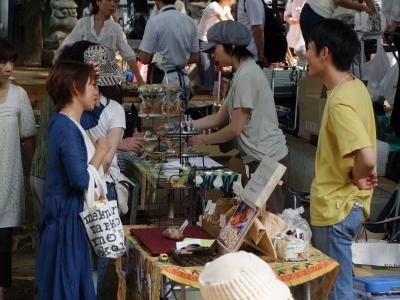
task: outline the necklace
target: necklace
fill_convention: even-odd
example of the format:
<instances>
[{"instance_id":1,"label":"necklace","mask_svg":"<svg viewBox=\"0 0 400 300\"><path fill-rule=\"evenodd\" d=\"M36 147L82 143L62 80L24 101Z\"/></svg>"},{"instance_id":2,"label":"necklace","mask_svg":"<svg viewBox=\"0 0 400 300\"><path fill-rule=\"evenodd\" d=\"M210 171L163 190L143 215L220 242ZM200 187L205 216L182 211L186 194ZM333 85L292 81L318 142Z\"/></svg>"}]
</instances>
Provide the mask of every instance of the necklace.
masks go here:
<instances>
[{"instance_id":1,"label":"necklace","mask_svg":"<svg viewBox=\"0 0 400 300\"><path fill-rule=\"evenodd\" d=\"M337 88L338 87L346 80L352 75L350 74L348 74L345 76L337 83L336 84L333 88L332 90L329 98L333 97L334 93Z\"/></svg>"}]
</instances>

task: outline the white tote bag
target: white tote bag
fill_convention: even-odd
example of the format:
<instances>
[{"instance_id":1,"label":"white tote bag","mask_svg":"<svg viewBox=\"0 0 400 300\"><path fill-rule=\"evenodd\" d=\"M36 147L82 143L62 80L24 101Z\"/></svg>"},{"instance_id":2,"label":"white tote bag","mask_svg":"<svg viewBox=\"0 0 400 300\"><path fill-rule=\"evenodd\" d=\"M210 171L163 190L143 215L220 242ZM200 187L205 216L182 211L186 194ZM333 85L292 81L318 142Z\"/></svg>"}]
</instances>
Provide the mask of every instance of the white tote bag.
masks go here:
<instances>
[{"instance_id":1,"label":"white tote bag","mask_svg":"<svg viewBox=\"0 0 400 300\"><path fill-rule=\"evenodd\" d=\"M118 212L117 201L108 201L106 198L106 194L107 188L104 180L101 179L95 167L89 164L88 170L90 178L88 190L85 194L85 206L84 211L79 214L85 226L88 237L95 253L100 257L117 258L123 255L126 251L124 233L122 223Z\"/></svg>"}]
</instances>

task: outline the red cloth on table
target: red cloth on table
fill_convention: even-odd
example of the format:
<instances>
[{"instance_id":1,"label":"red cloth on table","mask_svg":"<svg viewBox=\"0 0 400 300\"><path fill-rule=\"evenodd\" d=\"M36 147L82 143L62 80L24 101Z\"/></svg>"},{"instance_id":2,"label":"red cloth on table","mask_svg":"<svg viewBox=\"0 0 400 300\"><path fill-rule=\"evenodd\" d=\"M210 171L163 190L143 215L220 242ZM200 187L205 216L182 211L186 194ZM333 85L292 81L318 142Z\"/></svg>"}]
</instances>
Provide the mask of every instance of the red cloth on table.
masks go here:
<instances>
[{"instance_id":1,"label":"red cloth on table","mask_svg":"<svg viewBox=\"0 0 400 300\"><path fill-rule=\"evenodd\" d=\"M151 255L156 256L162 253L168 253L171 249L176 248L176 244L177 240L172 240L162 236L162 232L168 227L156 227L152 228L131 228L130 231L131 235L134 236L150 251ZM195 226L189 226L184 230L183 234L183 238L213 239L208 233L198 226L194 225Z\"/></svg>"}]
</instances>

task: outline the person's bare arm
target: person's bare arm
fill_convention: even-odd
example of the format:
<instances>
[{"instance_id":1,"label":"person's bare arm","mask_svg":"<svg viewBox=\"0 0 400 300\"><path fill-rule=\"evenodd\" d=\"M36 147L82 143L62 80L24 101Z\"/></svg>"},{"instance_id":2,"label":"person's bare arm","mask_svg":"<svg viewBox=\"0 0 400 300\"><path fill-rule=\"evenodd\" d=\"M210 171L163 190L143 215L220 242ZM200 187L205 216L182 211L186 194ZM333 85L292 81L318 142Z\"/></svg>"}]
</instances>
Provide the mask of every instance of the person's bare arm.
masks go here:
<instances>
[{"instance_id":1,"label":"person's bare arm","mask_svg":"<svg viewBox=\"0 0 400 300\"><path fill-rule=\"evenodd\" d=\"M251 110L247 108L237 108L233 111L232 118L232 122L220 130L214 133L204 135L200 135L194 136L190 139L190 144L194 145L199 144L199 145L204 144L214 144L223 143L231 140L240 136L243 130L250 115Z\"/></svg>"},{"instance_id":2,"label":"person's bare arm","mask_svg":"<svg viewBox=\"0 0 400 300\"><path fill-rule=\"evenodd\" d=\"M353 183L360 189L371 189L377 185L376 159L376 151L371 147L365 147L354 152L355 157L354 164L351 175Z\"/></svg>"},{"instance_id":3,"label":"person's bare arm","mask_svg":"<svg viewBox=\"0 0 400 300\"><path fill-rule=\"evenodd\" d=\"M95 143L95 152L90 162L90 164L94 166L97 169L99 169L102 164L102 162L110 147L110 146L106 138L99 138Z\"/></svg>"},{"instance_id":4,"label":"person's bare arm","mask_svg":"<svg viewBox=\"0 0 400 300\"><path fill-rule=\"evenodd\" d=\"M142 51L140 51L139 54L140 61L144 64L149 64L151 62L151 58L152 54Z\"/></svg>"},{"instance_id":5,"label":"person's bare arm","mask_svg":"<svg viewBox=\"0 0 400 300\"><path fill-rule=\"evenodd\" d=\"M373 9L372 11L368 6L358 2L354 2L351 0L340 0L336 3L338 3L338 5L343 7L361 12L363 11L368 13L371 14L373 13Z\"/></svg>"},{"instance_id":6,"label":"person's bare arm","mask_svg":"<svg viewBox=\"0 0 400 300\"><path fill-rule=\"evenodd\" d=\"M191 53L187 64L189 64L198 63L199 59L199 52L194 52L196 53Z\"/></svg>"},{"instance_id":7,"label":"person's bare arm","mask_svg":"<svg viewBox=\"0 0 400 300\"><path fill-rule=\"evenodd\" d=\"M140 153L143 150L144 140L143 134L138 132L136 128L134 132L131 137L124 138L120 143L118 147L119 150L124 151L132 151L136 153Z\"/></svg>"},{"instance_id":8,"label":"person's bare arm","mask_svg":"<svg viewBox=\"0 0 400 300\"><path fill-rule=\"evenodd\" d=\"M36 136L32 136L24 139L24 152L26 155L29 168L30 169L35 149Z\"/></svg>"},{"instance_id":9,"label":"person's bare arm","mask_svg":"<svg viewBox=\"0 0 400 300\"><path fill-rule=\"evenodd\" d=\"M264 26L262 25L254 25L250 28L252 28L252 33L255 43L257 49L258 57L258 61L262 62L267 65L267 61L265 60L264 53L265 42L264 39Z\"/></svg>"},{"instance_id":10,"label":"person's bare arm","mask_svg":"<svg viewBox=\"0 0 400 300\"><path fill-rule=\"evenodd\" d=\"M110 128L112 129L108 130L106 138L110 146L110 148L107 153L103 159L102 163L104 171L107 172L110 166L115 154L118 147L121 141L123 135L124 129L122 128Z\"/></svg>"},{"instance_id":11,"label":"person's bare arm","mask_svg":"<svg viewBox=\"0 0 400 300\"><path fill-rule=\"evenodd\" d=\"M141 85L145 83L140 73L139 69L137 65L137 61L135 60L129 60L127 62L130 68L133 72L137 81L138 84Z\"/></svg>"},{"instance_id":12,"label":"person's bare arm","mask_svg":"<svg viewBox=\"0 0 400 300\"><path fill-rule=\"evenodd\" d=\"M365 2L367 6L372 12L373 13L375 14L378 13L374 4L374 1L372 0L365 0Z\"/></svg>"},{"instance_id":13,"label":"person's bare arm","mask_svg":"<svg viewBox=\"0 0 400 300\"><path fill-rule=\"evenodd\" d=\"M218 127L222 127L220 126L226 125L229 119L229 110L226 103L224 103L220 108L217 113L203 117L203 118L196 120L193 121L193 126L196 130L197 129L203 130Z\"/></svg>"}]
</instances>

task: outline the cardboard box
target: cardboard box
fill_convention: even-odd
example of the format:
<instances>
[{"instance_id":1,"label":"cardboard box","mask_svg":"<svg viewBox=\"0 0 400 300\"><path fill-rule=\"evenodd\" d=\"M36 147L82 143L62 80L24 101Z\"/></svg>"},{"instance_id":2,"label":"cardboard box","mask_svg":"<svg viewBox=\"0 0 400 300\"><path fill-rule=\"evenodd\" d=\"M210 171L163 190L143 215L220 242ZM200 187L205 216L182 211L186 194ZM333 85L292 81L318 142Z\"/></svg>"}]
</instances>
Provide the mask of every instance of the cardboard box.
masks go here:
<instances>
[{"instance_id":1,"label":"cardboard box","mask_svg":"<svg viewBox=\"0 0 400 300\"><path fill-rule=\"evenodd\" d=\"M318 136L325 105L326 101L326 89L321 79L316 77L307 76L299 81L298 86L298 94L297 94L299 106L299 131L297 135L313 142L316 142Z\"/></svg>"}]
</instances>

